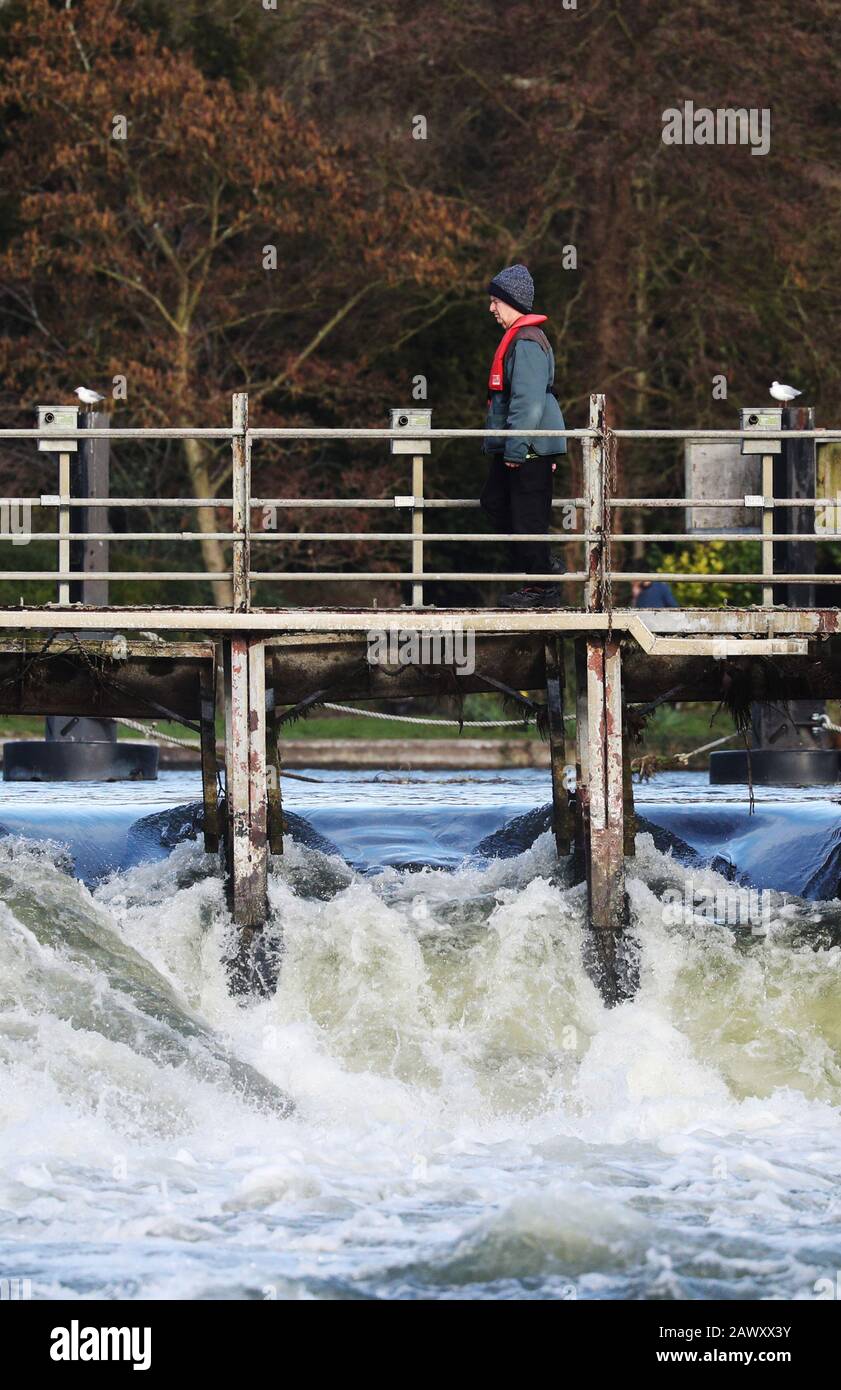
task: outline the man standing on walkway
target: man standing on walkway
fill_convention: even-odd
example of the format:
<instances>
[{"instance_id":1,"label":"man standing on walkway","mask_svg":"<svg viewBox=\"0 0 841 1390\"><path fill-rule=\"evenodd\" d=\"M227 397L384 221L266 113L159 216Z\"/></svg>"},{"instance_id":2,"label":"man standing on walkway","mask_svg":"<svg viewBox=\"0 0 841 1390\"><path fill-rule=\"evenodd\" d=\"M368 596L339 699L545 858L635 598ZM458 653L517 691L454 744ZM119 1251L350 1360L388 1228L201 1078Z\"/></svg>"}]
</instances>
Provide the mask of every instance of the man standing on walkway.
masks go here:
<instances>
[{"instance_id":1,"label":"man standing on walkway","mask_svg":"<svg viewBox=\"0 0 841 1390\"><path fill-rule=\"evenodd\" d=\"M499 438L487 435L482 448L490 459L488 476L479 501L490 518L495 531L510 535L547 534L551 522L552 482L557 456L567 453L567 440L562 436L531 438L532 430L565 429L563 416L554 392L554 355L543 328L547 315L531 313L535 286L526 266L517 263L500 271L489 284L490 312L504 331L491 366L486 429L523 430L520 437ZM551 558L548 542L511 542L511 568L530 574L566 572L563 562ZM522 589L503 595L497 606L522 609L559 606L562 586L545 582L528 582Z\"/></svg>"}]
</instances>

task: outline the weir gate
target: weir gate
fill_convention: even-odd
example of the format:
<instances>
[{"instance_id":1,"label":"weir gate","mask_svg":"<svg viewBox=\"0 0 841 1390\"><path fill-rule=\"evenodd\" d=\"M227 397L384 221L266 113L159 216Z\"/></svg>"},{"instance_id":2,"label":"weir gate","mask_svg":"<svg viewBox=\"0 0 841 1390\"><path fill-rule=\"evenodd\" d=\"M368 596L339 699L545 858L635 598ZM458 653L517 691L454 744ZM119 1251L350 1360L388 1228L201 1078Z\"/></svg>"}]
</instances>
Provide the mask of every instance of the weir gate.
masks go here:
<instances>
[{"instance_id":1,"label":"weir gate","mask_svg":"<svg viewBox=\"0 0 841 1390\"><path fill-rule=\"evenodd\" d=\"M752 707L841 697L839 608L814 604L823 586L838 582L834 566L816 573L818 545L841 535L833 510L808 482L793 495L775 494L774 455L841 442L841 431L806 429L797 411L782 412L777 427L730 430L610 430L604 396L591 396L588 428L564 432L581 447L581 493L552 503L580 523L542 537L580 557L577 567L540 576L478 569L435 570L426 563L427 548L456 540L463 548L510 539L487 531L436 531L429 526L429 512L478 508L478 500L424 496L424 456L436 438L482 439L485 430L431 430L428 412L394 412L391 429L260 429L249 425L247 396L238 394L230 428L114 429L89 413L87 429L69 428L58 407L34 429L0 430L0 439L34 440L59 460L59 492L2 501L17 516L55 515L54 530L20 527L1 539L10 562L0 580L22 586L19 605L0 607L0 713L100 719L176 720L201 737L205 849L224 854L231 913L242 934L235 979L242 988L267 910L268 855L283 853L283 723L328 700L390 699L495 690L536 721L550 748L554 838L559 856L569 856L572 878L586 882L594 964L605 999L612 1004L627 994L625 860L635 852L630 750L649 713L663 702L722 701L745 730ZM193 516L204 523L186 531L111 531L106 510L71 489L71 456L79 446L134 439L230 441L230 494L218 497L108 497L107 506L145 517L151 510ZM254 494L251 459L260 440L392 440L396 486L406 486L400 455L411 467L411 492L376 498L267 498ZM617 493L616 454L624 440L685 441L711 446L747 440L760 468L761 491L737 495L630 498ZM747 572L672 571L669 581L755 587L757 603L742 607L630 608L614 603L614 585L663 577L643 568L614 567L615 547L698 543L699 537L754 545L762 560ZM71 569L72 548L182 541L217 540L231 560L227 570L124 570L101 564ZM283 543L339 540L349 535L406 546L410 563L400 570L290 570L271 566ZM446 633L456 627L474 635L475 666L469 673L421 662L391 666L367 660L370 631ZM407 586L403 607L254 606L251 589L258 583L335 584L336 597L349 580ZM425 602L425 586L490 581L507 589L526 579L564 584L567 607L514 610L490 607L434 607ZM330 507L352 512L396 512L401 529L332 532L257 530L256 515ZM127 584L209 581L225 599L212 606L110 604L104 586L114 580ZM754 527L673 531L614 528L621 517L681 513L702 503L704 512L759 518ZM31 540L56 542L57 565L43 570L14 568L14 549ZM56 585L57 601L27 603L26 586L47 579ZM216 715L224 713L224 766L217 766ZM207 529L210 511L231 515L230 530ZM798 527L779 530L779 518L797 515ZM779 555L798 561L780 571ZM574 787L564 768L576 768Z\"/></svg>"}]
</instances>

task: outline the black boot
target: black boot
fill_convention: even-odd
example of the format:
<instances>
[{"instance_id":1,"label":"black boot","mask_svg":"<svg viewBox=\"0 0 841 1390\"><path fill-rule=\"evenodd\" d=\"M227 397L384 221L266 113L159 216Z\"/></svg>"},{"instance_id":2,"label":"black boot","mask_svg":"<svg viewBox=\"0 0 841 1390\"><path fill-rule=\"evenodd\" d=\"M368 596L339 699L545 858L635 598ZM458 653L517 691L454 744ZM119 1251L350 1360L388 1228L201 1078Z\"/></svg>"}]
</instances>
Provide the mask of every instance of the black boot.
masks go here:
<instances>
[{"instance_id":1,"label":"black boot","mask_svg":"<svg viewBox=\"0 0 841 1390\"><path fill-rule=\"evenodd\" d=\"M552 608L561 606L562 595L560 586L546 584L526 585L521 590L503 595L498 601L497 607L509 609L527 609Z\"/></svg>"}]
</instances>

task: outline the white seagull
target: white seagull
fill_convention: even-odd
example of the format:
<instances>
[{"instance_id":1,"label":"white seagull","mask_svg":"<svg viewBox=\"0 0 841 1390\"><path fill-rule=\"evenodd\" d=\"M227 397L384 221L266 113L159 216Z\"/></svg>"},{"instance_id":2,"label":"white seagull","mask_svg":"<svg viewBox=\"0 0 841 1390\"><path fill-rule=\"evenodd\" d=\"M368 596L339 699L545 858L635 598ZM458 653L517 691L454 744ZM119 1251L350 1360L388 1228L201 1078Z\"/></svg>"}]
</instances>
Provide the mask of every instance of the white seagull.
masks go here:
<instances>
[{"instance_id":1,"label":"white seagull","mask_svg":"<svg viewBox=\"0 0 841 1390\"><path fill-rule=\"evenodd\" d=\"M770 394L775 400L783 402L790 402L803 393L789 385L782 384L775 380L771 383Z\"/></svg>"},{"instance_id":2,"label":"white seagull","mask_svg":"<svg viewBox=\"0 0 841 1390\"><path fill-rule=\"evenodd\" d=\"M88 405L93 405L104 400L104 396L86 387L77 387L74 392L81 402Z\"/></svg>"}]
</instances>

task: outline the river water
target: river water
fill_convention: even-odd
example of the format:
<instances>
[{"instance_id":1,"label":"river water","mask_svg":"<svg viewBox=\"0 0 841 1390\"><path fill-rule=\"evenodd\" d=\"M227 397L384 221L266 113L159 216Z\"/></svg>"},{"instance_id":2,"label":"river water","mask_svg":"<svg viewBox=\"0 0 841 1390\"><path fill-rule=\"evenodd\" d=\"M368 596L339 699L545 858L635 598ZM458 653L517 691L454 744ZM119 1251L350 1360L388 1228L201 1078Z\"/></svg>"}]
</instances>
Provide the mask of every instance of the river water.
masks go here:
<instances>
[{"instance_id":1,"label":"river water","mask_svg":"<svg viewBox=\"0 0 841 1390\"><path fill-rule=\"evenodd\" d=\"M511 858L479 859L470 851L508 819L548 801L546 773L372 775L314 772L320 783L286 783L286 803L342 848L342 858L291 841L271 866L269 941L283 946L277 995L245 1001L230 998L222 959L233 938L217 864L192 840L143 863L128 829L142 816L198 797L198 774L168 774L149 786L4 786L0 813L0 1017L0 1275L31 1280L34 1298L815 1299L841 1266L841 937L841 905L773 891L771 921L763 935L666 906L693 884L727 885L719 872L684 868L643 833L629 867L629 893L640 954L640 989L633 1001L607 1011L583 966L584 889L568 887L548 833ZM692 808L714 799L702 779L688 774L640 794ZM786 794L788 823L818 813L832 834L834 802Z\"/></svg>"}]
</instances>

